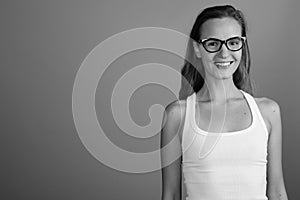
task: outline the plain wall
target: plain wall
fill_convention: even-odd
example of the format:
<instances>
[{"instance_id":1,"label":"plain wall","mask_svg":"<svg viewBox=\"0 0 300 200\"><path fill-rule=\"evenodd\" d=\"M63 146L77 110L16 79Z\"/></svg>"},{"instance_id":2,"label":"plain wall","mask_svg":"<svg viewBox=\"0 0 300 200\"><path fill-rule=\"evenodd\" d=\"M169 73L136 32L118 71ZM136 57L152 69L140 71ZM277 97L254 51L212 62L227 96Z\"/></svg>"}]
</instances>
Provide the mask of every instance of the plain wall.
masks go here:
<instances>
[{"instance_id":1,"label":"plain wall","mask_svg":"<svg viewBox=\"0 0 300 200\"><path fill-rule=\"evenodd\" d=\"M252 70L257 90L257 96L266 96L278 102L281 108L283 128L283 165L286 187L290 199L300 199L298 186L300 182L298 154L299 150L300 111L299 76L300 69L299 65L300 27L299 0L232 1L202 0L190 0L186 1L172 0L114 0L90 1L66 0L60 1L30 0L27 1L2 1L0 6L1 70L0 76L1 100L1 144L2 148L1 175L1 199L44 199L74 199L107 199L111 200L128 199L160 200L161 190L161 174L159 170L143 174L133 174L117 171L102 164L91 155L82 144L75 129L72 113L72 92L75 76L83 60L94 47L112 35L132 28L154 26L169 28L188 34L198 13L208 5L231 3L244 12L249 26L249 42L252 59ZM96 97L96 106L99 115L109 102L99 99L104 96L109 99L115 81L127 70L137 65L153 61L171 65L180 71L182 60L165 52L147 50L130 53L115 61L106 73L105 79L98 87ZM115 130L111 121L105 125L115 134L110 136L111 140L124 149L139 152L157 149L159 135L146 140L131 140ZM163 102L164 106L175 97L161 88L150 88L144 87L145 91L159 92L153 96L155 103ZM148 120L146 110L134 109L132 116L144 116L144 122Z\"/></svg>"}]
</instances>

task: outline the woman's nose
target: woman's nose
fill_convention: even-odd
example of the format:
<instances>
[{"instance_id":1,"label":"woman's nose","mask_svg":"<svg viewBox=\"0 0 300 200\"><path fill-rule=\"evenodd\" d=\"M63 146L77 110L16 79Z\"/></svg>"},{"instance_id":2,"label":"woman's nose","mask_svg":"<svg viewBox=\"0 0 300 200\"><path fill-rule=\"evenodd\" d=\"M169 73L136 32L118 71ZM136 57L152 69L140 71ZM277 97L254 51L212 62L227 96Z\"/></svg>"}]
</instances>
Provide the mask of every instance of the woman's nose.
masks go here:
<instances>
[{"instance_id":1,"label":"woman's nose","mask_svg":"<svg viewBox=\"0 0 300 200\"><path fill-rule=\"evenodd\" d=\"M230 49L229 51L225 44L223 44L219 52L220 57L224 58L228 57L230 52L229 53Z\"/></svg>"}]
</instances>

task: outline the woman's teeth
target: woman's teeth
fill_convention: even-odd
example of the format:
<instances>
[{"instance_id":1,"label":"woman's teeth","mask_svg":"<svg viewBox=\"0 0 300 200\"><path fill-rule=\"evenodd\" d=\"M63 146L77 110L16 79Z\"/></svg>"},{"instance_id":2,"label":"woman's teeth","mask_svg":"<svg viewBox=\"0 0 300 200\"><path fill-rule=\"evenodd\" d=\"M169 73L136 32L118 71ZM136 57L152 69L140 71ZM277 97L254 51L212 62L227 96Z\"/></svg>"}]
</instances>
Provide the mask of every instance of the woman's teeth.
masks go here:
<instances>
[{"instance_id":1,"label":"woman's teeth","mask_svg":"<svg viewBox=\"0 0 300 200\"><path fill-rule=\"evenodd\" d=\"M232 62L217 62L214 64L218 67L224 68L229 67Z\"/></svg>"}]
</instances>

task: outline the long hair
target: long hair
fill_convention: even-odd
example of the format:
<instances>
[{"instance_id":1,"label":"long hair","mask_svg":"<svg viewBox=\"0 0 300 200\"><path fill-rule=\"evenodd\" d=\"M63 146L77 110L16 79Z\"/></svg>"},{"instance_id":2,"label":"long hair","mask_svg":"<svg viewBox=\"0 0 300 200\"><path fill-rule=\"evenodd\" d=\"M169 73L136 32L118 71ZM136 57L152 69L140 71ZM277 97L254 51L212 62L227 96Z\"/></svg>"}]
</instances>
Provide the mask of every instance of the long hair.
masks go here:
<instances>
[{"instance_id":1,"label":"long hair","mask_svg":"<svg viewBox=\"0 0 300 200\"><path fill-rule=\"evenodd\" d=\"M234 19L240 24L242 31L242 36L247 37L247 28L243 13L239 10L230 5L224 5L222 6L217 6L209 7L203 10L197 17L190 33L190 37L187 44L186 57L184 64L181 70L182 79L181 82L181 88L179 94L179 99L185 99L193 93L195 92L197 93L202 87L204 83L204 79L201 74L204 75L203 70L202 62L196 58L193 47L193 41L199 41L200 37L201 29L202 24L208 20L215 18L219 18L230 17ZM250 54L247 39L246 39L242 49L242 55L240 63L237 69L233 75L233 80L236 87L243 90L248 93L253 94L253 82L250 76ZM200 67L196 68L195 64Z\"/></svg>"}]
</instances>

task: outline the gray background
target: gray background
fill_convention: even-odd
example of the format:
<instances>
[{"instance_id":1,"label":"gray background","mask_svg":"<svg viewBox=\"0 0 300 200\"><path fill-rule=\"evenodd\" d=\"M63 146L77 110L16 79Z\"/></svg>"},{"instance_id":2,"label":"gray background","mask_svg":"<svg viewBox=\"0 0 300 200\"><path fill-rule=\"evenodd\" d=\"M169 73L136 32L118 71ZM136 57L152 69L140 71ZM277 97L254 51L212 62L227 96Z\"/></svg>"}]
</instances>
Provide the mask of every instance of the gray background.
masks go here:
<instances>
[{"instance_id":1,"label":"gray background","mask_svg":"<svg viewBox=\"0 0 300 200\"><path fill-rule=\"evenodd\" d=\"M193 0L186 1L172 0L122 0L83 1L67 0L57 1L29 0L27 1L2 1L0 6L1 82L1 144L2 148L1 171L1 199L116 199L160 199L161 187L161 172L157 171L144 174L129 174L114 170L100 163L85 148L77 135L72 116L72 87L77 72L83 60L95 46L112 35L128 29L147 26L156 26L174 29L183 33L188 34L199 11L208 5L230 3L243 10L248 21L250 50L252 54L252 70L257 90L257 96L266 96L278 102L281 107L283 126L283 164L286 186L290 199L298 199L300 195L298 188L300 181L298 170L300 166L299 158L299 104L300 100L299 89L300 84L299 73L299 17L299 1L295 0L233 1ZM136 65L154 61L172 66L180 70L182 59L164 52L152 50L144 50L130 53L121 57L112 64L99 84L96 95L96 108L99 116L107 103L100 96L108 98L115 82L125 71ZM132 117L139 125L147 124L147 109L153 102L165 105L176 97L167 88L144 86L136 92L136 105L133 101ZM135 140L118 133L113 125L109 123L105 125L112 135L107 136L117 145L125 149L136 152L148 152L158 147L158 135L146 140ZM156 94L146 103L138 101L138 96L149 99L148 93ZM139 106L144 109L133 109Z\"/></svg>"}]
</instances>

